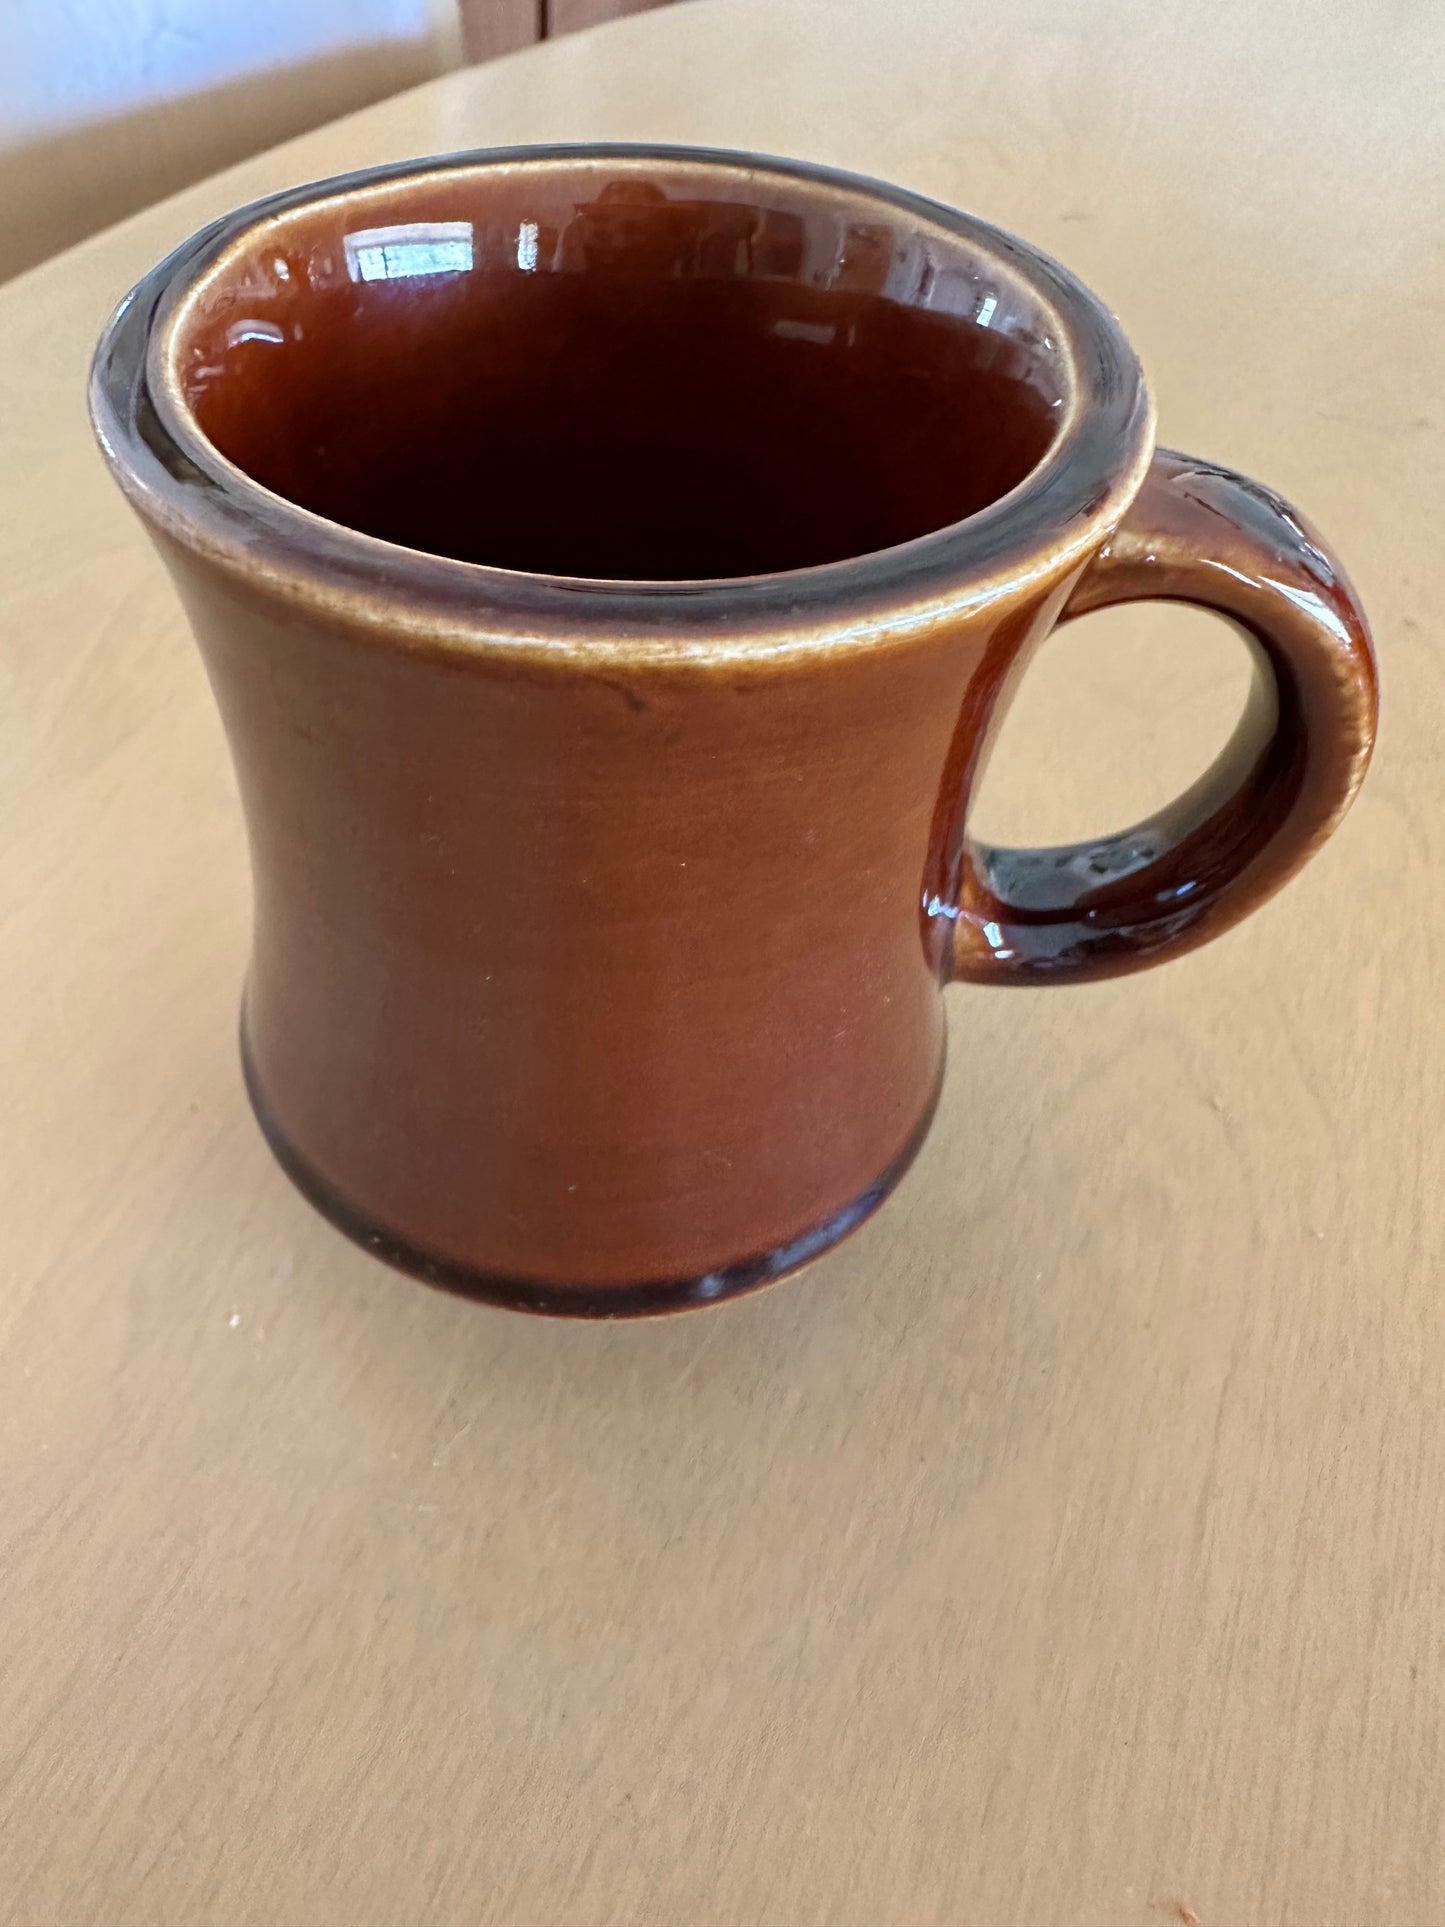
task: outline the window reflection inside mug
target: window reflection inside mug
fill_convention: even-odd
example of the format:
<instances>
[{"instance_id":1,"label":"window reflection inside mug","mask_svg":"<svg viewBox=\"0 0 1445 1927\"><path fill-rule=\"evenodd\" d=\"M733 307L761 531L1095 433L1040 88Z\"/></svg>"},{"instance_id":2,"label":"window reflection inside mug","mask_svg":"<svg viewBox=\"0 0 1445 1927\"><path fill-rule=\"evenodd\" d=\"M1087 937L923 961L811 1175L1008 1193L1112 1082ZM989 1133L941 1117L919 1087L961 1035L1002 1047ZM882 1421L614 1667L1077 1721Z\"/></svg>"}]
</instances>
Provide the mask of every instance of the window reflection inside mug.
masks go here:
<instances>
[{"instance_id":1,"label":"window reflection inside mug","mask_svg":"<svg viewBox=\"0 0 1445 1927\"><path fill-rule=\"evenodd\" d=\"M314 514L396 545L521 572L583 579L699 581L794 571L890 549L960 522L997 503L1034 471L1057 441L1072 378L1046 306L996 264L910 224L840 205L630 174L579 194L580 181L520 180L491 199L446 183L410 221L390 197L345 212L326 202L275 223L216 278L177 327L178 375L197 422L216 448L256 481Z\"/></svg>"},{"instance_id":2,"label":"window reflection inside mug","mask_svg":"<svg viewBox=\"0 0 1445 1927\"><path fill-rule=\"evenodd\" d=\"M353 281L367 282L470 271L473 265L473 227L471 222L409 223L402 225L358 230L343 237L348 274Z\"/></svg>"}]
</instances>

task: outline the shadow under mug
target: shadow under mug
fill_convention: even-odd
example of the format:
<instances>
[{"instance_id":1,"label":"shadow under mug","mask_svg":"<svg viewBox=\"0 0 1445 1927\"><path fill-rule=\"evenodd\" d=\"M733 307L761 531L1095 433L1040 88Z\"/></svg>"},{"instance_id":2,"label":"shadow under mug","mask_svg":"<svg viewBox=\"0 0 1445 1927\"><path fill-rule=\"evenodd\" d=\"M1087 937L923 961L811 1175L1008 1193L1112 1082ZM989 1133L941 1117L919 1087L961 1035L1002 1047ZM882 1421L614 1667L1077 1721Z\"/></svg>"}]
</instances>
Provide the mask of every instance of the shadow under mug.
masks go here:
<instances>
[{"instance_id":1,"label":"shadow under mug","mask_svg":"<svg viewBox=\"0 0 1445 1927\"><path fill-rule=\"evenodd\" d=\"M254 867L255 931L242 1034L250 1096L280 1161L315 1203L368 1248L429 1280L534 1311L611 1316L711 1301L775 1277L826 1249L886 1196L927 1130L944 1062L943 984L1070 984L1164 961L1224 930L1275 890L1332 831L1362 780L1375 729L1376 679L1364 615L1331 551L1278 496L1216 464L1154 451L1152 411L1135 357L1110 313L1069 273L1018 239L909 193L797 162L674 148L507 149L378 169L274 196L206 228L141 281L106 328L92 370L91 409L106 458L174 574L213 682L238 772ZM1028 850L980 846L965 829L973 782L1018 670L1056 622L1135 597L1186 600L1233 618L1254 645L1256 691L1224 756L1157 818L1089 844Z\"/></svg>"}]
</instances>

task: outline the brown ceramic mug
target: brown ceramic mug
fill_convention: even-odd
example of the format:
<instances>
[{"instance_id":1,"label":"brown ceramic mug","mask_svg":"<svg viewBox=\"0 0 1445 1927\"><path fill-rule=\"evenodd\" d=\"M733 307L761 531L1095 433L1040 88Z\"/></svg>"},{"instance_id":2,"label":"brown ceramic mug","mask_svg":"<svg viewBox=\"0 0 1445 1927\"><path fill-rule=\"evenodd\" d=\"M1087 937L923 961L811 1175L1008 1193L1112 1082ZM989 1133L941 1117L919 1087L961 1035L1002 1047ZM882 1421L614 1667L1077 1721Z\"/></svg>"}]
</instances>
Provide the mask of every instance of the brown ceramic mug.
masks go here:
<instances>
[{"instance_id":1,"label":"brown ceramic mug","mask_svg":"<svg viewBox=\"0 0 1445 1927\"><path fill-rule=\"evenodd\" d=\"M276 196L205 229L142 281L108 326L92 374L92 411L110 466L162 551L194 625L229 733L251 838L256 928L242 1032L250 1095L280 1161L319 1207L373 1250L431 1280L532 1310L615 1316L713 1300L775 1277L825 1249L883 1200L928 1127L944 1059L943 984L1071 984L1164 961L1224 930L1276 889L1332 831L1362 780L1375 728L1375 675L1364 615L1330 550L1281 499L1223 467L1154 450L1151 406L1136 360L1112 316L1067 272L1019 240L911 194L802 164L720 153L601 147L499 151L382 169ZM1018 671L1057 621L1142 597L1189 601L1234 618L1255 645L1257 694L1223 758L1169 810L1123 834L1052 850L984 848L965 829L973 781Z\"/></svg>"}]
</instances>

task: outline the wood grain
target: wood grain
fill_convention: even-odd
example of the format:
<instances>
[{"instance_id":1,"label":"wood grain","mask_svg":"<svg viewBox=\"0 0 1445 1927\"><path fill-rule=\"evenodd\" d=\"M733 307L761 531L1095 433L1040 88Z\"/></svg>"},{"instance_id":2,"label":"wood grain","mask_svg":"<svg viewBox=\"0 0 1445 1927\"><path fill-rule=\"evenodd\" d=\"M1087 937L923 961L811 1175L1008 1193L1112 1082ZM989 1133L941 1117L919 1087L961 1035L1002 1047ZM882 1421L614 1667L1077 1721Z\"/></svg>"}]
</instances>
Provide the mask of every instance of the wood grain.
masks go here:
<instances>
[{"instance_id":1,"label":"wood grain","mask_svg":"<svg viewBox=\"0 0 1445 1927\"><path fill-rule=\"evenodd\" d=\"M0 1671L0 1919L8 1923L740 1923L1159 1923L1394 1923L1445 1919L1445 1472L1439 850L1445 811L1442 286L1442 19L1392 8L1111 8L696 0L444 79L237 167L0 289L0 1427L5 1665ZM1298 499L1342 549L1377 627L1386 720L1374 772L1349 823L1298 882L1233 936L1157 974L1075 992L951 991L952 1061L935 1134L893 1205L812 1273L732 1309L628 1328L559 1327L449 1301L385 1272L322 1225L274 1169L243 1105L233 1034L249 911L244 849L221 733L180 610L88 441L81 390L90 342L134 275L201 221L259 192L370 160L488 141L658 137L808 153L956 200L1056 250L1117 308L1151 371L1167 441L1243 467ZM1005 839L1076 835L1147 809L1219 745L1241 687L1235 644L1197 615L1140 608L1075 624L1033 667L995 760L978 830Z\"/></svg>"}]
</instances>

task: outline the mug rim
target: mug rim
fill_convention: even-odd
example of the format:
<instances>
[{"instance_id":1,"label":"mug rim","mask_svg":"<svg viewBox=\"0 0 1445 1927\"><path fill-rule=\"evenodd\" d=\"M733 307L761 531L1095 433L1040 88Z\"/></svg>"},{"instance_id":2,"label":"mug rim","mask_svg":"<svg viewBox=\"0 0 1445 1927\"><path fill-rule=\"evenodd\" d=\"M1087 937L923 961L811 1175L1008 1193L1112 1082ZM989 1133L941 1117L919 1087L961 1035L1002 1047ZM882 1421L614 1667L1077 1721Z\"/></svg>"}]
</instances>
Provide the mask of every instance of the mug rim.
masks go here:
<instances>
[{"instance_id":1,"label":"mug rim","mask_svg":"<svg viewBox=\"0 0 1445 1927\"><path fill-rule=\"evenodd\" d=\"M596 142L480 149L367 167L264 196L205 225L144 275L117 307L97 343L88 382L91 419L109 466L141 515L183 546L284 597L430 652L500 646L527 654L718 662L888 642L988 606L1014 602L1072 574L1107 538L1140 487L1154 450L1154 409L1139 363L1116 318L1080 279L1036 247L962 210L864 175L795 159L684 145ZM594 167L656 167L781 180L837 202L872 204L964 245L1017 285L1050 317L1069 384L1063 419L1047 451L1018 483L972 515L893 546L820 564L765 574L686 580L636 580L535 574L404 547L321 516L266 487L222 455L201 429L174 376L169 348L190 298L259 230L307 207L456 172Z\"/></svg>"}]
</instances>

